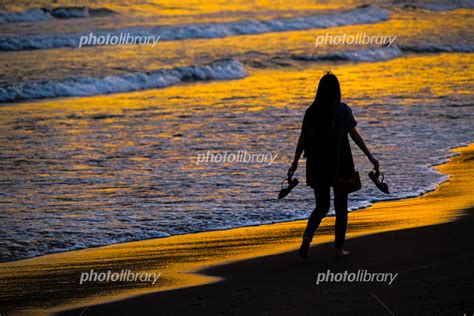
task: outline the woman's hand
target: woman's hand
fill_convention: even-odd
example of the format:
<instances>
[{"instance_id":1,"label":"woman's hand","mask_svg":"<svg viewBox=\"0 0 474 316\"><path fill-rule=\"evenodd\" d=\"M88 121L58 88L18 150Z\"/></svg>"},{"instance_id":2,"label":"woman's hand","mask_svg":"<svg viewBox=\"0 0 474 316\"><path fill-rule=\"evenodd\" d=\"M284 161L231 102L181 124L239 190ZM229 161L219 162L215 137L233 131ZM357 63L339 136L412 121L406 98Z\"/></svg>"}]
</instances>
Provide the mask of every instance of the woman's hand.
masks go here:
<instances>
[{"instance_id":1,"label":"woman's hand","mask_svg":"<svg viewBox=\"0 0 474 316\"><path fill-rule=\"evenodd\" d=\"M289 178L291 178L296 170L297 170L298 164L294 162L290 165L292 166L288 169L288 174L287 174Z\"/></svg>"},{"instance_id":2,"label":"woman's hand","mask_svg":"<svg viewBox=\"0 0 474 316\"><path fill-rule=\"evenodd\" d=\"M373 165L375 170L378 170L379 168L379 163L377 159L375 159L371 154L368 158Z\"/></svg>"}]
</instances>

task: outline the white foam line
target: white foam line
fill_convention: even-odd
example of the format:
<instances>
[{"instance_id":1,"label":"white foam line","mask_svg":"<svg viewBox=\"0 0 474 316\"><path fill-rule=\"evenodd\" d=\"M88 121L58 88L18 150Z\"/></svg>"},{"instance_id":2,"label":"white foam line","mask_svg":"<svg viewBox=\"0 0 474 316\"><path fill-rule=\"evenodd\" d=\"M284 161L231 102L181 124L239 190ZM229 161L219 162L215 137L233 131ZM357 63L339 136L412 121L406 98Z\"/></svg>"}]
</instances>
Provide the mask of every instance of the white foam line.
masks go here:
<instances>
[{"instance_id":1,"label":"white foam line","mask_svg":"<svg viewBox=\"0 0 474 316\"><path fill-rule=\"evenodd\" d=\"M230 36L257 34L277 32L303 30L317 28L326 28L347 25L374 23L388 20L390 16L388 10L375 7L362 7L347 12L292 18L281 18L270 20L248 20L220 23L213 23L158 27L139 27L126 29L104 30L92 32L94 36L120 36L120 34L128 33L132 36L160 36L160 41L191 39L220 38ZM69 47L79 47L80 36L89 36L90 32L85 32L68 34L62 33L54 33L25 36L6 36L0 37L0 50L7 51Z\"/></svg>"}]
</instances>

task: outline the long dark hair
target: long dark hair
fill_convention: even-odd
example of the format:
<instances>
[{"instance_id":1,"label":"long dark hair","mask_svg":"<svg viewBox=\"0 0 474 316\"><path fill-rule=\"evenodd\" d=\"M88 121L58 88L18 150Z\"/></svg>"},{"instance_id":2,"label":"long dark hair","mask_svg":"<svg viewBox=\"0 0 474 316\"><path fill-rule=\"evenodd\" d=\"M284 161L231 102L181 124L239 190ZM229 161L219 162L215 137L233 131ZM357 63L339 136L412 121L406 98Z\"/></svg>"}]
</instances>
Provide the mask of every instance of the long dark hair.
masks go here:
<instances>
[{"instance_id":1,"label":"long dark hair","mask_svg":"<svg viewBox=\"0 0 474 316\"><path fill-rule=\"evenodd\" d=\"M340 103L341 99L341 93L339 81L335 75L330 72L326 72L320 80L315 98L312 105L320 107L327 107L335 103Z\"/></svg>"},{"instance_id":2,"label":"long dark hair","mask_svg":"<svg viewBox=\"0 0 474 316\"><path fill-rule=\"evenodd\" d=\"M339 104L341 100L340 84L336 76L330 72L326 72L320 80L319 83L315 99L307 111L308 117L308 123L318 130L328 130L332 123L333 106Z\"/></svg>"}]
</instances>

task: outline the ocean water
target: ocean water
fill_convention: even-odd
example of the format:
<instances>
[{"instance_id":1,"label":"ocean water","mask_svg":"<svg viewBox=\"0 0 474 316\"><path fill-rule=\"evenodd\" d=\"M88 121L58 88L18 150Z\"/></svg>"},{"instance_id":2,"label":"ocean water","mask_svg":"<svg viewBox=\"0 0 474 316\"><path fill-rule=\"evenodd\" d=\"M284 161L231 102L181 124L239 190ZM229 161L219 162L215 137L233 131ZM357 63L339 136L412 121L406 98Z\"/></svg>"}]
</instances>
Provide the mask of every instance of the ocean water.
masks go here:
<instances>
[{"instance_id":1,"label":"ocean water","mask_svg":"<svg viewBox=\"0 0 474 316\"><path fill-rule=\"evenodd\" d=\"M474 141L473 75L474 43L472 1L404 2L327 2L301 1L288 8L286 3L243 1L231 4L196 1L100 2L77 8L72 1L3 1L0 14L0 186L0 261L10 261L52 253L128 241L306 218L314 207L313 193L304 184L304 160L295 174L302 182L283 202L275 200L293 155L305 109L313 99L317 83L324 71L331 70L339 77L344 101L352 107L360 132L379 161L391 190L391 195L384 195L373 186L366 175L371 169L367 160L353 143L352 148L357 168L363 176L364 189L350 196L350 210L361 209L376 201L416 196L432 190L448 177L434 172L433 165L446 161L450 149ZM155 47L135 45L77 47L80 36L91 33L106 34L158 35L161 39ZM391 47L376 45L315 45L316 37L326 35L360 34L398 36ZM207 152L265 154L276 157L273 163L197 163Z\"/></svg>"}]
</instances>

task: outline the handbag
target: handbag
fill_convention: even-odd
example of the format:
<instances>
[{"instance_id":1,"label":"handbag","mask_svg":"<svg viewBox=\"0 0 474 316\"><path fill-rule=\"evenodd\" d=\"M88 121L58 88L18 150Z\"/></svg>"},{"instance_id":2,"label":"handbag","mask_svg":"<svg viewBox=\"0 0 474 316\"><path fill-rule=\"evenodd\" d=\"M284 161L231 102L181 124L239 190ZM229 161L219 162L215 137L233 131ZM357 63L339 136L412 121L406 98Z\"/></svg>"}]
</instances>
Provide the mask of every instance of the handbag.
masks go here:
<instances>
[{"instance_id":1,"label":"handbag","mask_svg":"<svg viewBox=\"0 0 474 316\"><path fill-rule=\"evenodd\" d=\"M347 178L336 177L334 180L333 185L335 191L339 193L345 194L349 194L357 191L361 189L362 185L361 184L359 173L358 171L354 171L352 175Z\"/></svg>"}]
</instances>

